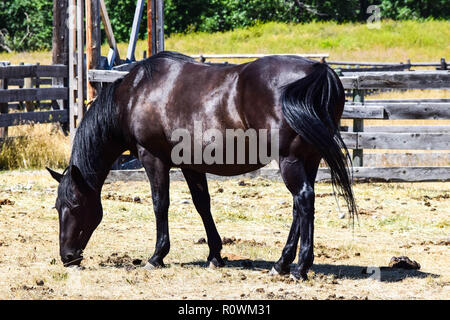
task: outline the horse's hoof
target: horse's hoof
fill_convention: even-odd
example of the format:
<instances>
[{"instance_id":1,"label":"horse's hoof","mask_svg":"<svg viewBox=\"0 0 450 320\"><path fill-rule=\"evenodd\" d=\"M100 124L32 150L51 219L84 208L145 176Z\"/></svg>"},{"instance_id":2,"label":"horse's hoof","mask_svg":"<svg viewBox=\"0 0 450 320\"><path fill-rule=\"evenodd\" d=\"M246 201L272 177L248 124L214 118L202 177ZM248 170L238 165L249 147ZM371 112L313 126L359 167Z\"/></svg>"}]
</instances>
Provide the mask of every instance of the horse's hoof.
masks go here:
<instances>
[{"instance_id":1,"label":"horse's hoof","mask_svg":"<svg viewBox=\"0 0 450 320\"><path fill-rule=\"evenodd\" d=\"M145 266L144 265L143 269L148 270L153 270L161 268L161 266L155 266L152 264L148 262L147 262Z\"/></svg>"},{"instance_id":2,"label":"horse's hoof","mask_svg":"<svg viewBox=\"0 0 450 320\"><path fill-rule=\"evenodd\" d=\"M290 279L297 281L302 281L300 280L304 281L308 280L307 274L305 273L294 272L290 274Z\"/></svg>"},{"instance_id":3,"label":"horse's hoof","mask_svg":"<svg viewBox=\"0 0 450 320\"><path fill-rule=\"evenodd\" d=\"M273 266L272 268L268 274L270 276L276 276L280 275L280 274Z\"/></svg>"},{"instance_id":4,"label":"horse's hoof","mask_svg":"<svg viewBox=\"0 0 450 320\"><path fill-rule=\"evenodd\" d=\"M290 274L290 279L295 280L293 281L298 281L301 279L299 277L293 274Z\"/></svg>"},{"instance_id":5,"label":"horse's hoof","mask_svg":"<svg viewBox=\"0 0 450 320\"><path fill-rule=\"evenodd\" d=\"M219 259L215 258L214 258L208 262L208 267L212 269L224 267L225 266L225 262L220 258Z\"/></svg>"}]
</instances>

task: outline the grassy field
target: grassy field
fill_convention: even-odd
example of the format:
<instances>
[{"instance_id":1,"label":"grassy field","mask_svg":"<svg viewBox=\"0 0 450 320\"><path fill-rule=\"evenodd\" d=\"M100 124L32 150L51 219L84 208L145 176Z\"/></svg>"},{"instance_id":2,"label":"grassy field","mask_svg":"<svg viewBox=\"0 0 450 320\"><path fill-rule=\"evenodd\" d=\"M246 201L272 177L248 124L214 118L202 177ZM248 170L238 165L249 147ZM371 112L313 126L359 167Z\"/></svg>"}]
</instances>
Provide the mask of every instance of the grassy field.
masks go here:
<instances>
[{"instance_id":1,"label":"grassy field","mask_svg":"<svg viewBox=\"0 0 450 320\"><path fill-rule=\"evenodd\" d=\"M153 251L156 232L148 182L116 182L105 185L102 195L105 215L85 251L82 271L63 267L58 257L58 219L54 205L57 184L45 171L16 171L0 173L0 234L0 299L143 299L406 299L450 299L450 222L448 214L450 190L448 183L375 183L355 185L355 192L360 210L359 224L353 230L346 219L340 220L330 184L316 184L315 261L307 282L296 282L284 276L271 277L267 273L278 258L285 242L291 221L291 197L282 183L262 179L244 180L210 181L213 214L221 236L233 239L230 244L224 245L223 254L228 260L227 266L221 269L208 269L203 266L208 253L207 245L194 243L206 236L201 221L190 199L188 188L183 180L172 182L170 216L171 251L165 260L167 268L150 271L140 268ZM422 268L418 271L394 270L381 270L381 280L372 279L362 271L369 266L387 266L392 256L404 255L419 262Z\"/></svg>"},{"instance_id":2,"label":"grassy field","mask_svg":"<svg viewBox=\"0 0 450 320\"><path fill-rule=\"evenodd\" d=\"M425 61L437 61L442 57L450 58L450 21L397 21L383 20L380 29L370 29L363 23L353 23L339 24L332 22L322 22L303 24L266 23L247 28L221 33L205 33L177 34L166 39L166 49L182 52L188 54L215 53L330 53L330 60L350 60L359 61L404 62L409 58L412 62ZM0 60L10 61L13 65L22 62L47 64L51 63L51 52L27 52L25 53L0 53ZM136 55L139 59L146 48L146 40L141 40L137 44ZM126 56L127 43L119 43L119 50L122 57ZM102 45L102 54L106 56L108 49L107 45Z\"/></svg>"}]
</instances>

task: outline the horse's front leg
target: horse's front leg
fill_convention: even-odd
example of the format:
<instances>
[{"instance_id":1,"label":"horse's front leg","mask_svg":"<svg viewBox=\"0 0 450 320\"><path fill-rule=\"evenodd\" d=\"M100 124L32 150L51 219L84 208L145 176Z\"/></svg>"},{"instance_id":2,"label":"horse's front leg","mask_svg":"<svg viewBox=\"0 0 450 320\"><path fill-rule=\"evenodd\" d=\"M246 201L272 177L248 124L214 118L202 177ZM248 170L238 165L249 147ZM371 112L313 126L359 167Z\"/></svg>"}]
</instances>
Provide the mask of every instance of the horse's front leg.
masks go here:
<instances>
[{"instance_id":1,"label":"horse's front leg","mask_svg":"<svg viewBox=\"0 0 450 320\"><path fill-rule=\"evenodd\" d=\"M287 187L292 194L294 206L293 211L293 220L287 242L283 250L281 258L277 262L274 267L273 273L289 273L289 266L295 258L299 237L301 243L298 264L291 273L297 279L301 278L307 279L307 271L312 266L314 257L313 250L314 224L314 203L315 199L314 188L314 183L320 159L311 160L307 161L298 159L281 159L280 166L283 179Z\"/></svg>"},{"instance_id":2,"label":"horse's front leg","mask_svg":"<svg viewBox=\"0 0 450 320\"><path fill-rule=\"evenodd\" d=\"M169 174L170 166L159 158L155 157L142 147L138 147L139 158L145 169L150 182L151 187L153 204L156 221L156 244L154 254L149 260L145 268L150 269L157 267L164 267L163 259L168 253L170 249L169 231L168 224L169 194L169 187L170 183Z\"/></svg>"}]
</instances>

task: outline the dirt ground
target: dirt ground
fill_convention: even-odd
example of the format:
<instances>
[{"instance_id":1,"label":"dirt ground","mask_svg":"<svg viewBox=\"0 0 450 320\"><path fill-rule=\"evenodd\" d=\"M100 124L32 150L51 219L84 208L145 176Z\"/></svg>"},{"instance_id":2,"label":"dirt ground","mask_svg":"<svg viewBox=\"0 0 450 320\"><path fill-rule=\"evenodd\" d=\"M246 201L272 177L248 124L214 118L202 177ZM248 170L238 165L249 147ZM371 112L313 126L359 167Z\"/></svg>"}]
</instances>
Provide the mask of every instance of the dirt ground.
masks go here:
<instances>
[{"instance_id":1,"label":"dirt ground","mask_svg":"<svg viewBox=\"0 0 450 320\"><path fill-rule=\"evenodd\" d=\"M284 276L269 276L268 272L281 253L291 223L291 196L282 183L262 179L215 181L209 181L214 216L221 236L228 238L222 252L228 260L227 266L220 269L209 269L204 267L209 247L200 239L205 237L205 232L193 205L185 182L179 181L171 183L170 231L171 250L165 261L167 268L149 271L140 268L153 251L156 233L149 186L146 182L117 182L104 185L102 196L105 214L102 222L91 239L84 253L83 270L62 267L58 254L58 219L54 206L57 185L45 171L15 171L0 173L0 299L450 299L450 183L359 183L354 188L360 210L359 222L353 228L347 219L339 219L339 212L330 185L325 183L316 184L315 259L308 281L296 281ZM400 269L378 268L388 265L392 256L407 256L421 265L420 270L409 271Z\"/></svg>"}]
</instances>

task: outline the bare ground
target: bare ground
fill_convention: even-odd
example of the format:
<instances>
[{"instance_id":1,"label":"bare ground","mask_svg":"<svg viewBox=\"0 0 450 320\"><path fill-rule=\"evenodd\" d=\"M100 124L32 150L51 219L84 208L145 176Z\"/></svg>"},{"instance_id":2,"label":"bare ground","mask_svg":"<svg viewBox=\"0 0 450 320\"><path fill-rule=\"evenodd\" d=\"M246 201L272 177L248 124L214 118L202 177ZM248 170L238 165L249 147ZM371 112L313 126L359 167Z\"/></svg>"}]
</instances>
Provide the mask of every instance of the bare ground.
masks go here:
<instances>
[{"instance_id":1,"label":"bare ground","mask_svg":"<svg viewBox=\"0 0 450 320\"><path fill-rule=\"evenodd\" d=\"M44 171L0 172L0 299L293 299L450 299L450 183L383 183L355 184L355 192L361 215L353 230L348 220L338 218L339 213L329 184L316 184L315 262L307 281L296 282L285 276L270 277L267 273L280 254L289 229L291 218L291 197L282 183L259 179L247 180L231 179L225 182L209 181L213 212L221 236L228 238L222 253L228 260L227 267L220 269L209 269L204 267L208 251L207 245L197 241L206 236L200 220L192 204L185 182L172 182L170 217L171 251L165 260L167 268L150 271L140 268L154 248L155 226L148 183L143 182L113 183L105 185L102 195L105 215L85 251L82 271L63 267L58 257L58 219L54 206L57 185ZM407 256L420 263L421 269L417 271L384 268L372 275L364 273L366 267L386 267L392 256Z\"/></svg>"}]
</instances>

